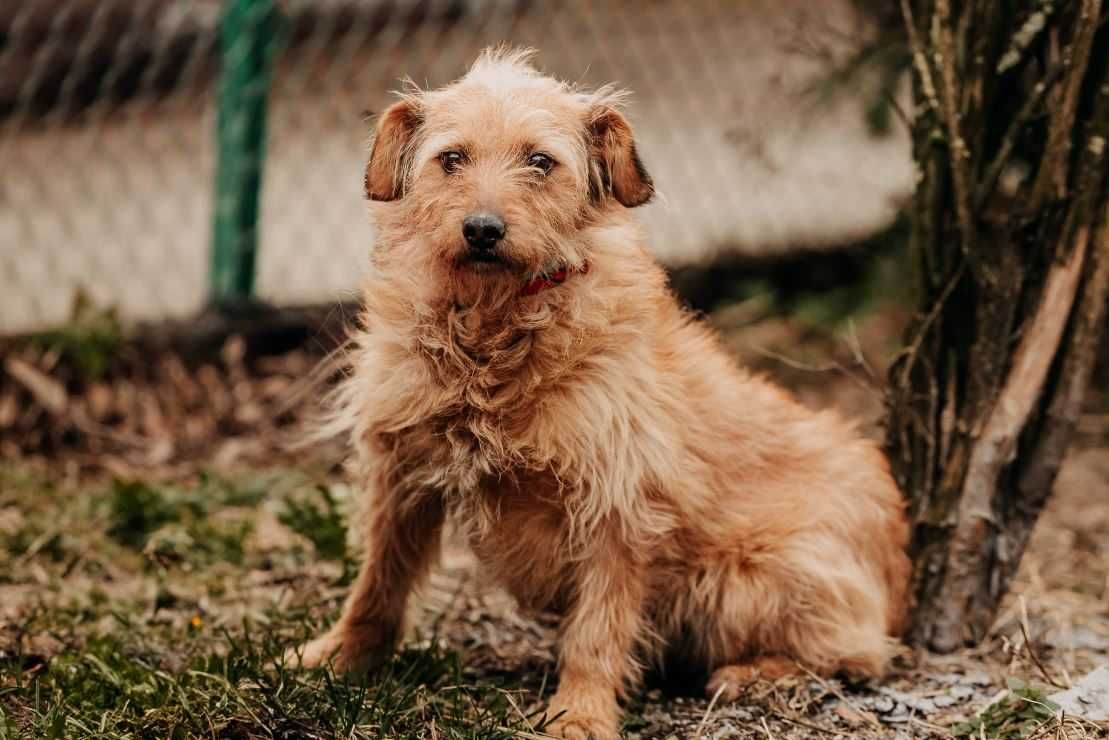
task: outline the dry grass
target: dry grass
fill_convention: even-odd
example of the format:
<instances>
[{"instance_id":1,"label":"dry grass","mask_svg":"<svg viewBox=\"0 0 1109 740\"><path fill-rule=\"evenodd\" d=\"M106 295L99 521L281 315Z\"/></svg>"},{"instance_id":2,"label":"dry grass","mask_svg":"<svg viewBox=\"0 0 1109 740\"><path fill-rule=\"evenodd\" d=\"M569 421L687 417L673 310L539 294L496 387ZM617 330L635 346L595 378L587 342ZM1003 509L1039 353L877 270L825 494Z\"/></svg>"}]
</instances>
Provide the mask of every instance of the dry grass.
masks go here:
<instances>
[{"instance_id":1,"label":"dry grass","mask_svg":"<svg viewBox=\"0 0 1109 740\"><path fill-rule=\"evenodd\" d=\"M232 399L219 409L164 385L198 383L196 370L155 370L96 381L114 398L153 399L161 416L123 413L100 422L149 442L164 434L176 452L167 458L146 459L130 437L119 434L92 442L72 428L51 428L48 420L69 420L41 405L36 448L21 449L17 434L4 436L8 460L0 468L0 736L130 737L160 735L230 737L539 737L543 703L555 678L555 618L521 614L507 597L478 578L466 548L452 545L415 606L406 651L378 675L350 683L326 673L286 674L274 657L335 616L351 567L344 517L352 493L333 476L333 456L324 451L313 460L276 454L286 425L271 418L314 360L304 354L258 362L245 360L233 344L207 373L213 399ZM1053 712L1045 696L1109 661L1109 423L1095 414L1087 417L1013 588L988 639L980 647L945 657L904 652L887 681L867 684L809 678L757 683L734 705L703 696L699 677L654 676L628 709L625 731L629 738L877 738L881 737L1086 738L1109 736L1107 728ZM780 317L739 328L743 308L713 316L743 360L780 377L812 405L837 404L877 429L884 364L900 324L887 312L830 330ZM66 409L92 403L71 380L36 366L67 393ZM32 413L35 392L10 380L0 386L0 398L15 393L23 414ZM255 408L244 417L233 401Z\"/></svg>"}]
</instances>

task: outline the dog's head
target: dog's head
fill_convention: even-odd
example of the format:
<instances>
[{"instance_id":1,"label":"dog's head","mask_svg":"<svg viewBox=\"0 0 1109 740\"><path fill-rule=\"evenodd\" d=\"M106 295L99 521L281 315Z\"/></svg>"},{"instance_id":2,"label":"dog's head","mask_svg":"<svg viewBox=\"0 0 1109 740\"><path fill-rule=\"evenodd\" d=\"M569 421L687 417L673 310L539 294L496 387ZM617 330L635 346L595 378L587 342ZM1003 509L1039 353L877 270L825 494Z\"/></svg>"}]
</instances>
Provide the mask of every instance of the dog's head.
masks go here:
<instances>
[{"instance_id":1,"label":"dog's head","mask_svg":"<svg viewBox=\"0 0 1109 740\"><path fill-rule=\"evenodd\" d=\"M483 277L538 275L552 270L580 268L588 261L587 247L576 237L584 227L602 222L607 214L646 203L653 195L653 185L637 154L631 127L619 109L620 95L608 89L587 93L540 74L528 64L529 52L496 50L484 52L467 74L455 83L435 91L411 91L381 114L365 176L367 198L378 203L379 249L419 249L423 256L454 271Z\"/></svg>"}]
</instances>

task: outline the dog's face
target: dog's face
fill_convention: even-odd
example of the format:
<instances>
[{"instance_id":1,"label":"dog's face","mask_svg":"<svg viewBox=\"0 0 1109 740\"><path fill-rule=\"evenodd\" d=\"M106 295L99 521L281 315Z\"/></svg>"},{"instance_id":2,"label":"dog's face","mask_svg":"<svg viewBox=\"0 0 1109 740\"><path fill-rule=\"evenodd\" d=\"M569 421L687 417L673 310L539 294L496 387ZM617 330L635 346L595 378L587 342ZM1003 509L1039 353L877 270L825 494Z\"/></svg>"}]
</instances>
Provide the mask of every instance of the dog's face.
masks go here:
<instances>
[{"instance_id":1,"label":"dog's face","mask_svg":"<svg viewBox=\"0 0 1109 740\"><path fill-rule=\"evenodd\" d=\"M408 95L385 111L379 122L364 181L368 198L388 205L378 213L383 249L402 242L452 270L484 275L533 275L566 267L581 267L589 258L576 235L583 227L602 218L608 209L633 207L648 201L654 188L637 155L630 125L614 105L619 97L611 93L581 93L528 67L526 53L486 52L463 79L442 89Z\"/></svg>"}]
</instances>

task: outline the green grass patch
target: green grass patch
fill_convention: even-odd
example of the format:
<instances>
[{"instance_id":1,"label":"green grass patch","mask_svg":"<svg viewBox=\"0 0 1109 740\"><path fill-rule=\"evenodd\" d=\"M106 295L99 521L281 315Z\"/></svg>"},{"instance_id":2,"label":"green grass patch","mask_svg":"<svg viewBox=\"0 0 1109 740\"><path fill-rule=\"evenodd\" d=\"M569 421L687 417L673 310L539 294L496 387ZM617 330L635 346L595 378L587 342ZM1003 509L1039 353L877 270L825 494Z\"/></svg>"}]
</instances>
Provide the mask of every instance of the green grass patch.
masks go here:
<instances>
[{"instance_id":1,"label":"green grass patch","mask_svg":"<svg viewBox=\"0 0 1109 740\"><path fill-rule=\"evenodd\" d=\"M315 547L317 555L324 558L342 561L347 559L347 526L345 517L331 486L319 485L309 490L306 494L287 498L278 516L280 521L294 531L310 540Z\"/></svg>"},{"instance_id":2,"label":"green grass patch","mask_svg":"<svg viewBox=\"0 0 1109 740\"><path fill-rule=\"evenodd\" d=\"M111 485L107 504L108 536L121 545L141 551L154 561L164 565L187 562L203 566L219 560L241 565L243 558L243 542L252 530L251 522L218 517L221 511L257 504L265 492L254 488L242 488L231 485L223 479L203 476L198 486L160 486L138 481L114 481Z\"/></svg>"},{"instance_id":3,"label":"green grass patch","mask_svg":"<svg viewBox=\"0 0 1109 740\"><path fill-rule=\"evenodd\" d=\"M135 634L140 625L124 624L118 633L89 636L77 651L63 654L32 675L19 671L15 658L0 666L0 738L264 738L457 738L461 740L510 738L530 725L538 727L538 717L518 715L507 690L485 681L479 686L466 678L459 655L434 647L404 650L379 670L367 676L350 678L324 670L293 673L279 659L292 632L302 637L310 632L286 621L280 627L245 624L233 632L224 630L213 640L194 634Z\"/></svg>"},{"instance_id":4,"label":"green grass patch","mask_svg":"<svg viewBox=\"0 0 1109 740\"><path fill-rule=\"evenodd\" d=\"M31 343L44 351L58 353L66 364L72 365L84 379L98 379L106 371L123 335L121 324L116 309L97 307L84 292L80 291L75 295L68 322L58 328L31 336Z\"/></svg>"},{"instance_id":5,"label":"green grass patch","mask_svg":"<svg viewBox=\"0 0 1109 740\"><path fill-rule=\"evenodd\" d=\"M992 704L970 721L955 726L952 731L956 737L985 738L992 740L1021 740L1040 730L1048 723L1053 721L1060 707L1039 690L1016 678L1009 678L1009 694L1004 698Z\"/></svg>"},{"instance_id":6,"label":"green grass patch","mask_svg":"<svg viewBox=\"0 0 1109 740\"><path fill-rule=\"evenodd\" d=\"M466 673L461 656L432 643L404 650L371 676L345 677L326 670L291 672L281 662L286 649L320 633L339 608L336 581L353 568L346 547L345 489L290 471L234 476L201 475L187 481L111 480L79 485L56 483L0 465L0 510L7 522L0 532L0 577L25 600L13 624L0 624L0 738L453 738L465 740L508 738L540 722L517 712L532 701L512 695L500 678ZM288 528L287 536L260 547L246 543L256 522L268 519ZM288 603L292 583L311 596L304 605ZM299 549L304 537L311 541L316 553Z\"/></svg>"}]
</instances>

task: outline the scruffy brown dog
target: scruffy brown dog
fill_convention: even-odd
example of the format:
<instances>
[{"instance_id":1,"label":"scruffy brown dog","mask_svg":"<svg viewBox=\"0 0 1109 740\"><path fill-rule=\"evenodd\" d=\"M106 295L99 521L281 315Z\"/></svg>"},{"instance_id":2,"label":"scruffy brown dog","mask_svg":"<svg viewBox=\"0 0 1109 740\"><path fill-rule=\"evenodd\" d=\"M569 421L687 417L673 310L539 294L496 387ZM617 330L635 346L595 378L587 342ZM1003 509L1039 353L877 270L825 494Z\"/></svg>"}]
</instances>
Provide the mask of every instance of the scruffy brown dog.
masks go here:
<instances>
[{"instance_id":1,"label":"scruffy brown dog","mask_svg":"<svg viewBox=\"0 0 1109 740\"><path fill-rule=\"evenodd\" d=\"M327 634L290 654L293 663L363 669L395 648L409 592L436 557L447 517L462 527L486 571L526 606L561 611L560 681L549 710L554 730L567 738L611 738L619 732L618 700L634 686L643 664L675 650L713 671L706 690L733 698L747 681L801 670L880 675L891 652L905 605L907 527L901 500L881 453L835 414L810 412L772 385L737 368L707 329L679 308L629 211L652 197L653 189L614 91L585 92L544 76L528 65L528 53L499 50L483 54L464 78L440 90L408 93L381 116L364 180L378 229L351 375L340 388L335 425L351 434L365 491L365 561L340 618Z\"/></svg>"}]
</instances>

